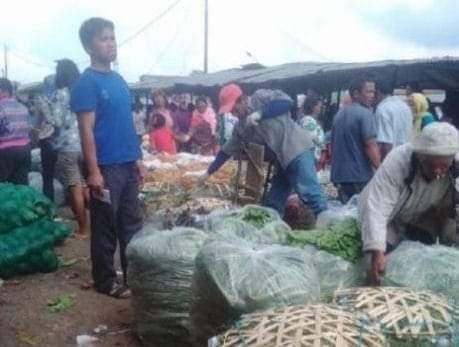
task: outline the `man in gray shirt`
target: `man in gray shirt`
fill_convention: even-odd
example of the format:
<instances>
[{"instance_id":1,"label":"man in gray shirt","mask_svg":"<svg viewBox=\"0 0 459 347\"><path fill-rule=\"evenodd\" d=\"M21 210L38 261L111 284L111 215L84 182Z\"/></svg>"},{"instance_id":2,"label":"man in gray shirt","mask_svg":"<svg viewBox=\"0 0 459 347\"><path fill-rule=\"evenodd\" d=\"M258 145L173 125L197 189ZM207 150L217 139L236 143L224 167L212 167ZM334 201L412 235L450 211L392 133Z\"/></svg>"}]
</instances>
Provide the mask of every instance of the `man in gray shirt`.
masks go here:
<instances>
[{"instance_id":1,"label":"man in gray shirt","mask_svg":"<svg viewBox=\"0 0 459 347\"><path fill-rule=\"evenodd\" d=\"M342 203L346 203L353 195L360 193L373 176L374 169L378 168L380 164L380 155L376 140L377 136L377 131L375 117L371 110L374 101L375 93L375 84L370 78L359 78L351 83L349 90L352 100L352 104L341 109L336 115L333 124L331 139L332 145L331 180L338 187L339 198Z\"/></svg>"}]
</instances>

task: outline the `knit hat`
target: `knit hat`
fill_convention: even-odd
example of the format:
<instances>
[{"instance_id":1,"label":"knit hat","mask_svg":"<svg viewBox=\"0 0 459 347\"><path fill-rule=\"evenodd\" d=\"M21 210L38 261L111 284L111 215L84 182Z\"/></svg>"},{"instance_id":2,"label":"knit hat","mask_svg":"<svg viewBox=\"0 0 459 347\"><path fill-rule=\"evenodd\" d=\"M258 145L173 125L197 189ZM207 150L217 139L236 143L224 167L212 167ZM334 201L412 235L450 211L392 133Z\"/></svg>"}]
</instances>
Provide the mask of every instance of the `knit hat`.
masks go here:
<instances>
[{"instance_id":1,"label":"knit hat","mask_svg":"<svg viewBox=\"0 0 459 347\"><path fill-rule=\"evenodd\" d=\"M452 156L459 152L459 135L457 129L453 126L444 122L434 122L424 127L421 133L414 141L413 146L414 152L427 155L436 156Z\"/></svg>"},{"instance_id":2,"label":"knit hat","mask_svg":"<svg viewBox=\"0 0 459 347\"><path fill-rule=\"evenodd\" d=\"M227 85L222 88L219 94L219 103L220 107L218 112L219 114L231 112L235 104L238 99L243 93L240 87L236 84L232 83Z\"/></svg>"}]
</instances>

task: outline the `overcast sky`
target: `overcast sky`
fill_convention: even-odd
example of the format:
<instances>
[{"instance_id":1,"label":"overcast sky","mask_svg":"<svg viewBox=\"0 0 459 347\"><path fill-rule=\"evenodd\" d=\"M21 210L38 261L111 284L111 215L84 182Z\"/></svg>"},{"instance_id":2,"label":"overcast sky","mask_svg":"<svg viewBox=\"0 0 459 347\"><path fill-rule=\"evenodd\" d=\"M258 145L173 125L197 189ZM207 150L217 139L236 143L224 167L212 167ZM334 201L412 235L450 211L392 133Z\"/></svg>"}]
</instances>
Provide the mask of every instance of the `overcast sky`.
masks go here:
<instances>
[{"instance_id":1,"label":"overcast sky","mask_svg":"<svg viewBox=\"0 0 459 347\"><path fill-rule=\"evenodd\" d=\"M209 66L211 72L253 62L270 65L299 61L338 61L343 62L450 56L459 56L459 40L457 34L457 15L459 11L459 0L284 0L280 1L254 0L209 0L210 35ZM45 0L35 1L16 0L8 2L8 8L0 12L0 43L9 46L8 62L10 78L24 83L38 81L54 70L54 59L69 58L79 63L80 68L86 68L88 61L78 39L78 29L83 20L92 16L102 16L115 21L118 43L123 42L174 4L173 8L144 31L128 41L119 48L119 69L128 81L133 82L142 74L186 75L192 71L202 69L203 63L204 0L151 0L145 1L83 0L75 1L63 0L57 1ZM0 64L3 69L3 54L1 54Z\"/></svg>"}]
</instances>

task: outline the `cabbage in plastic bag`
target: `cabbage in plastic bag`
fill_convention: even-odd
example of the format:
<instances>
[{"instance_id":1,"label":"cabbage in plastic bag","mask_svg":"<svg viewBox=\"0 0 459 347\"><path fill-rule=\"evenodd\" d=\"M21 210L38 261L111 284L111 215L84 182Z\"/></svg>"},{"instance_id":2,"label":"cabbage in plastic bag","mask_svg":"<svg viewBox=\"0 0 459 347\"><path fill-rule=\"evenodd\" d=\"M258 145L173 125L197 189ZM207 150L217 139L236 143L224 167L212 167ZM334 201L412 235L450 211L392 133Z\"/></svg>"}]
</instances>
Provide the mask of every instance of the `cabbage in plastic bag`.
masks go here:
<instances>
[{"instance_id":1,"label":"cabbage in plastic bag","mask_svg":"<svg viewBox=\"0 0 459 347\"><path fill-rule=\"evenodd\" d=\"M223 331L242 314L266 309L291 305L317 302L320 296L319 279L311 258L303 250L278 245L264 246L256 246L243 240L232 240L230 241L215 241L205 245L196 258L196 269L193 279L193 286L194 300L191 313L193 334L196 344L202 346L206 344L207 339Z\"/></svg>"},{"instance_id":2,"label":"cabbage in plastic bag","mask_svg":"<svg viewBox=\"0 0 459 347\"><path fill-rule=\"evenodd\" d=\"M144 233L130 242L127 249L127 256L130 263L128 273L133 295L134 318L137 333L147 346L190 346L189 319L189 313L192 294L191 285L192 277L195 267L195 257L208 237L206 233L200 230L186 227L169 230Z\"/></svg>"}]
</instances>

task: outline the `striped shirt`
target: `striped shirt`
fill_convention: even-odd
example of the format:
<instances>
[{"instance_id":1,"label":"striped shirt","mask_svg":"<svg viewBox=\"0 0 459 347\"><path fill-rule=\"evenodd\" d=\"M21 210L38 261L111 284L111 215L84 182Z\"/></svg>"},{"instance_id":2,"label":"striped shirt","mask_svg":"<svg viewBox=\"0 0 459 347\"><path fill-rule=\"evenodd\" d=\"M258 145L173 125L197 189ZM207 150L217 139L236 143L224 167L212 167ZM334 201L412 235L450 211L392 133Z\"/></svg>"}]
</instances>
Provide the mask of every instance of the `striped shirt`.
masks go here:
<instances>
[{"instance_id":1,"label":"striped shirt","mask_svg":"<svg viewBox=\"0 0 459 347\"><path fill-rule=\"evenodd\" d=\"M27 108L13 98L5 98L0 100L0 149L2 149L19 146L24 146L30 143L29 134L30 129L29 118L29 114Z\"/></svg>"}]
</instances>

